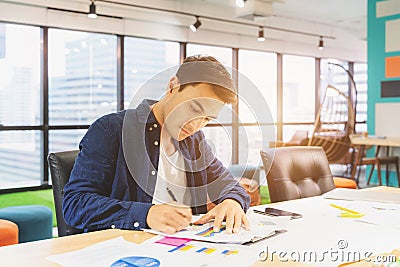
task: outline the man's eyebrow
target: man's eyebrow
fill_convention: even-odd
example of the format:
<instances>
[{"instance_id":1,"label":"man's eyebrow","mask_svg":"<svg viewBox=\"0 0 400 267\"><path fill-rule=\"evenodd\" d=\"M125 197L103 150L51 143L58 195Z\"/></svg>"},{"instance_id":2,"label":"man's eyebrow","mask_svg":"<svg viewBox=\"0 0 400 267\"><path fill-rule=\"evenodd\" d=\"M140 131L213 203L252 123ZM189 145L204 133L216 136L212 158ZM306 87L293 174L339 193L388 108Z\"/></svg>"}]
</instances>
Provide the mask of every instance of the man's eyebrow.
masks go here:
<instances>
[{"instance_id":1,"label":"man's eyebrow","mask_svg":"<svg viewBox=\"0 0 400 267\"><path fill-rule=\"evenodd\" d=\"M205 113L204 110L203 106L196 100L194 98L193 101L201 110L203 114ZM209 118L214 119L218 118L215 116L206 116Z\"/></svg>"}]
</instances>

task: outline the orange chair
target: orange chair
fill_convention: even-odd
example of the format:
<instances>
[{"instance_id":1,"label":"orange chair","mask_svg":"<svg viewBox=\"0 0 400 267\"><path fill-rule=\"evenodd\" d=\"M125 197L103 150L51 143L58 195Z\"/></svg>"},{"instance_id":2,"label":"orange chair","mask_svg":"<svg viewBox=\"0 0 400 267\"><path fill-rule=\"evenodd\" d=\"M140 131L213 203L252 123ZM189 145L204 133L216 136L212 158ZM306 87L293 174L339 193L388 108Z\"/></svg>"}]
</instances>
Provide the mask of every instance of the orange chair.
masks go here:
<instances>
[{"instance_id":1,"label":"orange chair","mask_svg":"<svg viewBox=\"0 0 400 267\"><path fill-rule=\"evenodd\" d=\"M357 185L356 181L353 180L348 178L338 177L333 177L334 183L337 189L338 188L344 188L357 189Z\"/></svg>"},{"instance_id":2,"label":"orange chair","mask_svg":"<svg viewBox=\"0 0 400 267\"><path fill-rule=\"evenodd\" d=\"M15 244L18 244L18 226L14 223L10 221L0 219L0 247L3 246Z\"/></svg>"}]
</instances>

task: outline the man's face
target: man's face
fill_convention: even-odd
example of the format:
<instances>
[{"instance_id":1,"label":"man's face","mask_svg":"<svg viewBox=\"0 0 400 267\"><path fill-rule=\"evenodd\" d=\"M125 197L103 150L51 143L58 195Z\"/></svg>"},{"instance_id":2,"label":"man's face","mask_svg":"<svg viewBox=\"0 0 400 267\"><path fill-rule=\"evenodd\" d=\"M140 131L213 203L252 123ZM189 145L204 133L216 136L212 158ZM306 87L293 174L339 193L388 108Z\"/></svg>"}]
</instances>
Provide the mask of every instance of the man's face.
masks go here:
<instances>
[{"instance_id":1,"label":"man's face","mask_svg":"<svg viewBox=\"0 0 400 267\"><path fill-rule=\"evenodd\" d=\"M217 118L218 114L224 105L224 103L220 100L218 98L213 91L211 85L204 83L186 86L185 89L179 92L177 88L173 89L169 96L167 103L164 108L164 123L163 127L171 137L179 141L180 141L192 135L203 127L211 120Z\"/></svg>"}]
</instances>

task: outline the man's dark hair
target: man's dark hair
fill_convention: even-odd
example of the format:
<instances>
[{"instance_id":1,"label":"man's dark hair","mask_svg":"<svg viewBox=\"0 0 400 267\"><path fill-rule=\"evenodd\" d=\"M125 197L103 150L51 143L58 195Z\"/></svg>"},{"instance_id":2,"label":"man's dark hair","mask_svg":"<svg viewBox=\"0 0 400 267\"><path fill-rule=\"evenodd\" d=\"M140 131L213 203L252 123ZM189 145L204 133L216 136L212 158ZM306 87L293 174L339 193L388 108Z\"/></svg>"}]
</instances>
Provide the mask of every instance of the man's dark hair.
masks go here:
<instances>
[{"instance_id":1,"label":"man's dark hair","mask_svg":"<svg viewBox=\"0 0 400 267\"><path fill-rule=\"evenodd\" d=\"M179 91L183 91L188 84L193 86L202 83L207 83L211 85L213 90L217 97L227 104L233 104L237 103L237 96L231 76L224 66L216 59L211 56L194 55L186 58L178 69L176 75L179 80L180 86Z\"/></svg>"}]
</instances>

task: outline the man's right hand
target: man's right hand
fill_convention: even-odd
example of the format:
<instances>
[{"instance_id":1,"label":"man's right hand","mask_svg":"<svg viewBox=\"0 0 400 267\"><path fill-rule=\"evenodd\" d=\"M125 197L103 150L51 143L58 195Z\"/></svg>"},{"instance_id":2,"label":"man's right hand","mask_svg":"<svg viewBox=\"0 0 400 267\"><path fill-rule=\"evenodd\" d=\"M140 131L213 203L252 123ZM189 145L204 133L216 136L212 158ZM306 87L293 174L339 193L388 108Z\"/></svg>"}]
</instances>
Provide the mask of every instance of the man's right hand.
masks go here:
<instances>
[{"instance_id":1,"label":"man's right hand","mask_svg":"<svg viewBox=\"0 0 400 267\"><path fill-rule=\"evenodd\" d=\"M170 234L172 234L185 228L191 223L192 219L192 212L190 207L175 203L167 203L161 204L153 205L149 210L147 217L147 225L152 229Z\"/></svg>"}]
</instances>

